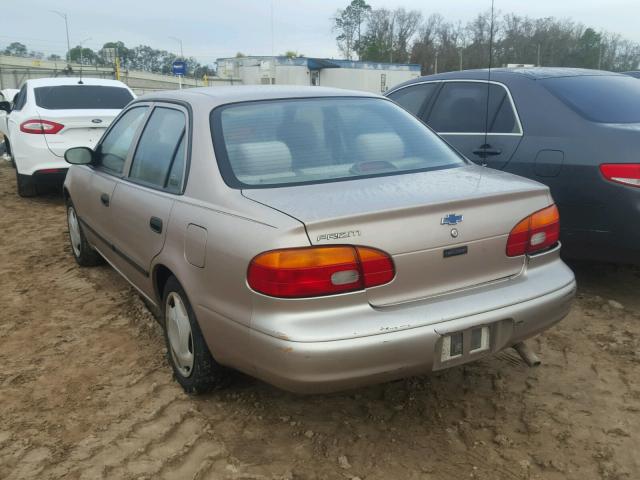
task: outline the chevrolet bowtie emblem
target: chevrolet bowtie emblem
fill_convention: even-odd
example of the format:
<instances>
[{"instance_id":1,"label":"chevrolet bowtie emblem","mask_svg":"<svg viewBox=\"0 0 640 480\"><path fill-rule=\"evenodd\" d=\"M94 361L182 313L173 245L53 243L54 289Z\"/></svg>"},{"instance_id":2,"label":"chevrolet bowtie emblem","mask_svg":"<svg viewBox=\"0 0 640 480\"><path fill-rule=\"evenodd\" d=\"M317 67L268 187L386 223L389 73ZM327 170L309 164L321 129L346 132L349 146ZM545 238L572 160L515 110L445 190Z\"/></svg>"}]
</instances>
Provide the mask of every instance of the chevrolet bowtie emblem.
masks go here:
<instances>
[{"instance_id":1,"label":"chevrolet bowtie emblem","mask_svg":"<svg viewBox=\"0 0 640 480\"><path fill-rule=\"evenodd\" d=\"M441 225L455 225L462 222L463 220L463 215L451 214L447 215L441 219Z\"/></svg>"}]
</instances>

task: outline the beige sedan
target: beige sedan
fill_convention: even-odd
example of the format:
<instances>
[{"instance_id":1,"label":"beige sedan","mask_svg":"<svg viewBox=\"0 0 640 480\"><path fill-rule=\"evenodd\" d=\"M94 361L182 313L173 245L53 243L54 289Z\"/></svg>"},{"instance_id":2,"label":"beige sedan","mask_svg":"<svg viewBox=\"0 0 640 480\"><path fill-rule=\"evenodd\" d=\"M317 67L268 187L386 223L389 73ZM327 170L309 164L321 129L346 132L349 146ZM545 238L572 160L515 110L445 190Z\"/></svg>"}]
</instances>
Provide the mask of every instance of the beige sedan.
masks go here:
<instances>
[{"instance_id":1,"label":"beige sedan","mask_svg":"<svg viewBox=\"0 0 640 480\"><path fill-rule=\"evenodd\" d=\"M187 392L203 392L222 384L228 368L236 369L297 393L331 391L449 368L518 344L526 357L522 341L552 326L568 313L575 290L574 275L559 257L559 216L547 187L527 179L473 165L453 150L426 126L386 98L364 93L316 87L304 88L267 86L196 89L151 94L134 100L111 125L94 150L81 147L66 151L70 167L64 186L72 252L79 265L94 265L104 258L148 300L162 310L169 361L177 379Z\"/></svg>"}]
</instances>

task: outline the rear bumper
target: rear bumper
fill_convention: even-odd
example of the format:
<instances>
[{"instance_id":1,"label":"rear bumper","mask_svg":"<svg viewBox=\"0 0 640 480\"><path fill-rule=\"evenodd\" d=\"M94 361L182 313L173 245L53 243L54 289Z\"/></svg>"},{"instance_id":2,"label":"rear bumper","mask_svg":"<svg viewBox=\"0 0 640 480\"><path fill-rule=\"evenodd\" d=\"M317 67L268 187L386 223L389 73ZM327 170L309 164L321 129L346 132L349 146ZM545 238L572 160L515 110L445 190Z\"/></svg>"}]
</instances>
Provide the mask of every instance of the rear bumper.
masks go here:
<instances>
[{"instance_id":1,"label":"rear bumper","mask_svg":"<svg viewBox=\"0 0 640 480\"><path fill-rule=\"evenodd\" d=\"M554 250L530 261L529 266L517 279L473 290L451 294L435 300L418 302L381 309L366 306L371 322L379 322L381 316L387 316L394 325L411 326L430 317L429 310L435 306L445 312L448 303L468 305L468 312L432 323L411 328L398 327L379 334L329 341L292 341L250 328L249 350L244 353L252 362L234 366L283 389L301 393L330 392L425 373L474 360L491 353L495 353L545 330L564 318L570 310L576 287L573 273L559 258L558 251ZM490 326L492 340L488 351L475 354L465 353L462 358L441 363L440 350L443 336L449 333L465 331L477 326ZM334 316L329 321L337 320L348 324L357 313L347 309L327 311L326 316ZM505 299L520 299L523 293L529 298L505 305ZM498 308L491 308L491 304L497 304L499 298L503 304ZM471 303L465 302L464 296L474 299Z\"/></svg>"},{"instance_id":2,"label":"rear bumper","mask_svg":"<svg viewBox=\"0 0 640 480\"><path fill-rule=\"evenodd\" d=\"M60 169L64 170L61 177L63 179L69 165L64 159L53 154L48 148L43 135L25 135L25 137L30 137L23 141L22 137L18 143L12 146L12 151L14 158L15 164L19 174L26 175L34 175L37 171L52 169Z\"/></svg>"},{"instance_id":3,"label":"rear bumper","mask_svg":"<svg viewBox=\"0 0 640 480\"><path fill-rule=\"evenodd\" d=\"M562 254L567 258L640 265L640 229L637 225L640 221L640 188L611 184L607 184L607 189L601 193L601 205L596 216L603 217L602 225L593 223L588 215L594 210L584 206L574 206L566 207L566 216L582 218L583 222L572 229L567 227L560 233L563 244Z\"/></svg>"}]
</instances>

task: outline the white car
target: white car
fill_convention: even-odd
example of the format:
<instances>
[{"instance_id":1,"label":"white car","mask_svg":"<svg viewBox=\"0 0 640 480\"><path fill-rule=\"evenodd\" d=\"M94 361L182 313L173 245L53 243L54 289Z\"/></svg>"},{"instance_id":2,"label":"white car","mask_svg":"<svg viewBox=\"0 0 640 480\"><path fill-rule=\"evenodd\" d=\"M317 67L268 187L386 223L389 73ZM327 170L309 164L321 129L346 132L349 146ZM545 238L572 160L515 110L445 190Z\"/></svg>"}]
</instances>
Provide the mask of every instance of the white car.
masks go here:
<instances>
[{"instance_id":1,"label":"white car","mask_svg":"<svg viewBox=\"0 0 640 480\"><path fill-rule=\"evenodd\" d=\"M68 167L63 155L68 148L79 146L94 147L106 129L120 112L136 96L125 84L120 81L88 78L44 78L25 81L11 107L6 103L0 103L0 125L6 123L9 151L16 168L18 191L19 196L33 196L37 194L37 185L44 183L62 184Z\"/></svg>"}]
</instances>

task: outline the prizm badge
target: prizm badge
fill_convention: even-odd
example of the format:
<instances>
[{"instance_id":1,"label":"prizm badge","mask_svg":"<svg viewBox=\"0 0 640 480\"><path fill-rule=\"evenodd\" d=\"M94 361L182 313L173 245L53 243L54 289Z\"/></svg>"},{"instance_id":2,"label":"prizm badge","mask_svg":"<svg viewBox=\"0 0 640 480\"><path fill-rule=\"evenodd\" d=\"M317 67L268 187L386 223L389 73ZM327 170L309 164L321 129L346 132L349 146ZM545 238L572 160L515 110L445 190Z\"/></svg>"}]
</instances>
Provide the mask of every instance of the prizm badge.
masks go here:
<instances>
[{"instance_id":1,"label":"prizm badge","mask_svg":"<svg viewBox=\"0 0 640 480\"><path fill-rule=\"evenodd\" d=\"M455 225L462 222L463 220L463 215L451 214L447 215L441 219L441 225Z\"/></svg>"},{"instance_id":2,"label":"prizm badge","mask_svg":"<svg viewBox=\"0 0 640 480\"><path fill-rule=\"evenodd\" d=\"M360 236L360 231L355 230L353 231L337 232L322 234L317 236L317 242L341 239Z\"/></svg>"}]
</instances>

